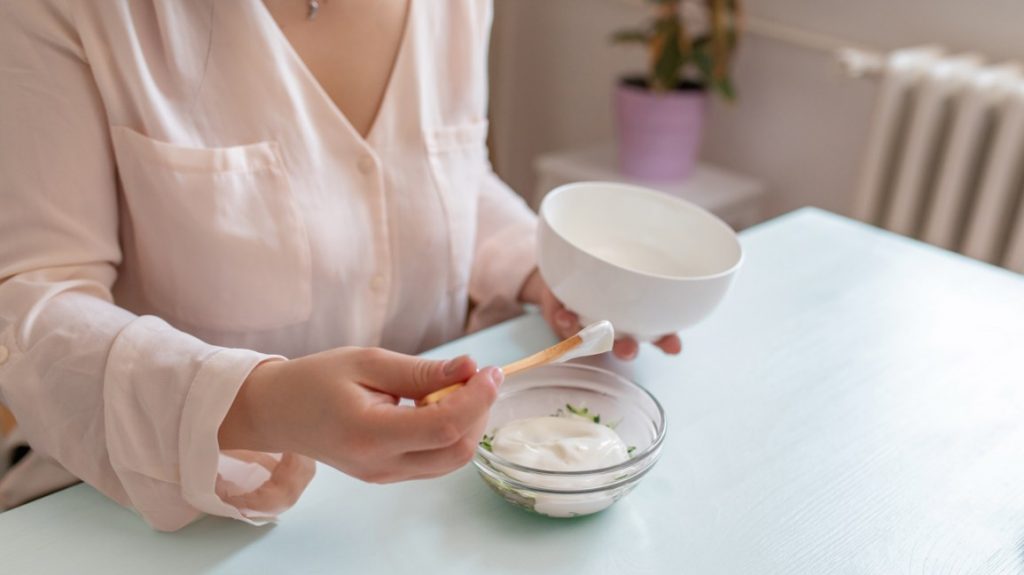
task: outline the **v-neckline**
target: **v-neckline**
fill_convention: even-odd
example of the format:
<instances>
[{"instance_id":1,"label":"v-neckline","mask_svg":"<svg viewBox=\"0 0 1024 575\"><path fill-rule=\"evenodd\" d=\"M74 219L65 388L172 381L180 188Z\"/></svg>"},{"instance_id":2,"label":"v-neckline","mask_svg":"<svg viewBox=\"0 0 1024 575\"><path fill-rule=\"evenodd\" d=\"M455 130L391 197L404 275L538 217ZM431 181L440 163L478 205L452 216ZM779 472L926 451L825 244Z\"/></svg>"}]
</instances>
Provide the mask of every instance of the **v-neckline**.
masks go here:
<instances>
[{"instance_id":1,"label":"v-neckline","mask_svg":"<svg viewBox=\"0 0 1024 575\"><path fill-rule=\"evenodd\" d=\"M324 104L351 135L366 148L372 150L372 142L381 117L392 98L391 94L394 90L395 78L406 56L407 48L412 31L416 0L409 0L398 49L393 61L382 95L365 136L356 129L348 117L332 98L293 46L265 4L263 0L254 0L259 6L259 10L265 21L264 25L272 28L273 41L280 46L298 69L305 82L311 84Z\"/></svg>"}]
</instances>

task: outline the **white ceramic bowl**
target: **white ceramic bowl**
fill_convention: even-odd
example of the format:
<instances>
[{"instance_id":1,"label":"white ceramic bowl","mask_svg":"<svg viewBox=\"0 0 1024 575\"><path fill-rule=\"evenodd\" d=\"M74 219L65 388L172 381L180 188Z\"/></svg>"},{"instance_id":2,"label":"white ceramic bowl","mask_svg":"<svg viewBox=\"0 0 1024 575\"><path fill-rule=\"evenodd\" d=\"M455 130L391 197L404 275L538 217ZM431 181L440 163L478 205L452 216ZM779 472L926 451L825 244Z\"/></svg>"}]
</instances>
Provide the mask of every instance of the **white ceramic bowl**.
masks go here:
<instances>
[{"instance_id":1,"label":"white ceramic bowl","mask_svg":"<svg viewBox=\"0 0 1024 575\"><path fill-rule=\"evenodd\" d=\"M506 500L529 511L552 517L572 517L591 514L605 509L631 492L658 460L666 431L666 421L663 409L651 393L635 383L612 372L595 367L573 364L558 364L538 367L510 377L500 386L498 398L490 411L487 433L492 436L497 429L514 420L553 414L570 404L577 408L585 408L611 426L632 451L630 459L615 466L584 471L562 472L536 469L511 462L488 450L482 441L473 462L484 481Z\"/></svg>"},{"instance_id":2,"label":"white ceramic bowl","mask_svg":"<svg viewBox=\"0 0 1024 575\"><path fill-rule=\"evenodd\" d=\"M637 186L604 182L581 182L558 187L546 196L541 205L538 232L538 260L540 273L558 298L581 317L584 324L601 319L612 321L617 333L631 335L642 341L649 341L691 326L706 317L724 297L743 259L741 246L734 231L713 214L691 203L664 193Z\"/></svg>"}]
</instances>

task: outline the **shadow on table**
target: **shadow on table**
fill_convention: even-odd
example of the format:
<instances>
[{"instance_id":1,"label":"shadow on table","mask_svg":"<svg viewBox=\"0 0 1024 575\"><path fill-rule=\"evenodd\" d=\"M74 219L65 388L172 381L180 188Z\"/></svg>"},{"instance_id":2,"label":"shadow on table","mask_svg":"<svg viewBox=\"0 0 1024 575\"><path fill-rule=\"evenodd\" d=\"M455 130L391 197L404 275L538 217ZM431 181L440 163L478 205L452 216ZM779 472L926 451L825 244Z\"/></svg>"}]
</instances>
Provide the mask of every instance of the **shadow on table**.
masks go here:
<instances>
[{"instance_id":1,"label":"shadow on table","mask_svg":"<svg viewBox=\"0 0 1024 575\"><path fill-rule=\"evenodd\" d=\"M502 572L547 573L579 569L583 572L597 560L608 562L606 553L621 546L623 532L644 539L647 526L627 499L598 514L566 519L550 518L525 511L507 502L491 491L475 473L458 473L458 502L450 501L448 509L424 510L442 517L438 553L441 563L458 563L463 568L458 572Z\"/></svg>"},{"instance_id":2,"label":"shadow on table","mask_svg":"<svg viewBox=\"0 0 1024 575\"><path fill-rule=\"evenodd\" d=\"M159 537L166 537L168 546L173 546L175 552L190 553L190 557L186 560L189 571L208 571L225 562L233 556L238 554L245 548L258 542L275 528L274 524L257 527L235 520L219 517L206 517L177 532L166 534L155 533Z\"/></svg>"}]
</instances>

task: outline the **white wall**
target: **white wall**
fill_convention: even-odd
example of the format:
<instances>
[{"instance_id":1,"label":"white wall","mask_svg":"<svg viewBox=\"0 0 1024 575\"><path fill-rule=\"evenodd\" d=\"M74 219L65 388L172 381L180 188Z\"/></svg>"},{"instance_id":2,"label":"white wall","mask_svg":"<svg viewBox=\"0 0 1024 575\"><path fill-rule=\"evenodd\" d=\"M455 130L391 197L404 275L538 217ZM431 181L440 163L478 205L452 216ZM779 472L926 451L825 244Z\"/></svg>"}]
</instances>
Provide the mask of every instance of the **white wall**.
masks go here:
<instances>
[{"instance_id":1,"label":"white wall","mask_svg":"<svg viewBox=\"0 0 1024 575\"><path fill-rule=\"evenodd\" d=\"M741 99L735 104L714 103L702 155L710 161L758 177L767 183L772 194L770 213L780 213L806 204L844 213L848 212L861 158L876 87L872 80L846 78L830 55L748 33L743 41L734 72ZM616 78L625 71L641 69L644 59L642 50L608 45L611 30L640 21L647 13L638 0L496 0L492 93L493 137L497 170L520 192L529 196L534 190L533 157L546 151L582 146L612 138L610 93ZM975 49L997 58L1024 59L1024 0L747 0L746 6L750 16L886 50L937 41L953 49Z\"/></svg>"}]
</instances>

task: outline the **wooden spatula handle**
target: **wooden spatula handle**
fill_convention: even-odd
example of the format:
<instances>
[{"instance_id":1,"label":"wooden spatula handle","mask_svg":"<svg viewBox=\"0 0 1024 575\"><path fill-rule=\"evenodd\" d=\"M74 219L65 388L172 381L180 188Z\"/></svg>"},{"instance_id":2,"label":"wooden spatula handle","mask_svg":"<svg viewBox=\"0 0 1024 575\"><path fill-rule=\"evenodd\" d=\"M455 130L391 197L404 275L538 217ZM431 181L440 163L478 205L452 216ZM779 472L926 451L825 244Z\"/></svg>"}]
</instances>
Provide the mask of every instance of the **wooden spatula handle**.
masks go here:
<instances>
[{"instance_id":1,"label":"wooden spatula handle","mask_svg":"<svg viewBox=\"0 0 1024 575\"><path fill-rule=\"evenodd\" d=\"M509 376L527 369L547 364L559 358L572 349L582 344L582 338L577 334L566 339L546 349L527 357L505 365L502 369L505 375Z\"/></svg>"},{"instance_id":2,"label":"wooden spatula handle","mask_svg":"<svg viewBox=\"0 0 1024 575\"><path fill-rule=\"evenodd\" d=\"M16 424L16 421L12 413L2 404L0 404L0 436L7 436L12 432Z\"/></svg>"},{"instance_id":3,"label":"wooden spatula handle","mask_svg":"<svg viewBox=\"0 0 1024 575\"><path fill-rule=\"evenodd\" d=\"M582 343L582 338L577 334L546 349L527 357L508 364L501 368L506 377L536 366L546 364L560 357L570 350ZM435 403L462 387L464 383L457 383L431 393L416 403L421 406Z\"/></svg>"}]
</instances>

